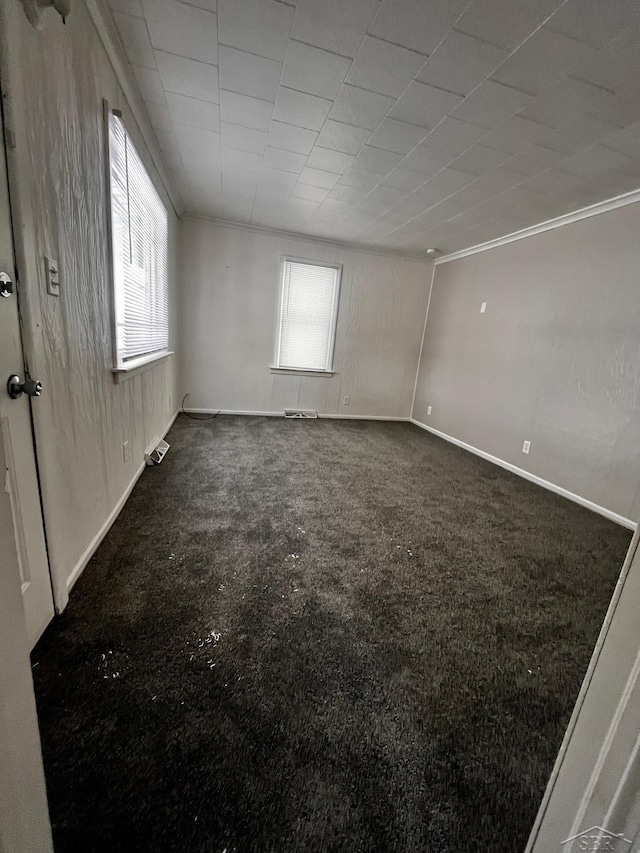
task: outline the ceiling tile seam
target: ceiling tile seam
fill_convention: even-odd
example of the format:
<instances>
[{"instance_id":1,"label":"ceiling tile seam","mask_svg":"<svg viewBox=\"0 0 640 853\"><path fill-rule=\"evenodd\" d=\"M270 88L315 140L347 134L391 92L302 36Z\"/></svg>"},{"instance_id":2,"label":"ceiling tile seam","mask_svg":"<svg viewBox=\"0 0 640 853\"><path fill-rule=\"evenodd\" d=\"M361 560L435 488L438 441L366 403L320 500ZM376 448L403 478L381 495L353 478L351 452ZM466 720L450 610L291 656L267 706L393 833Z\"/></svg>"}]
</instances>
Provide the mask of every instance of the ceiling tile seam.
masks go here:
<instances>
[{"instance_id":1,"label":"ceiling tile seam","mask_svg":"<svg viewBox=\"0 0 640 853\"><path fill-rule=\"evenodd\" d=\"M342 59L347 59L353 64L354 58L345 54L339 53L338 51L316 45L303 39L290 37L289 41L309 47L319 51L325 52ZM273 0L273 2L279 2L279 0Z\"/></svg>"},{"instance_id":2,"label":"ceiling tile seam","mask_svg":"<svg viewBox=\"0 0 640 853\"><path fill-rule=\"evenodd\" d=\"M219 68L219 64L217 63L206 62L202 60L186 56L183 54L177 53L161 48L155 47L150 41L153 53L157 52L183 59L211 67ZM201 8L199 7L191 7L194 8ZM155 67L157 70L157 64ZM146 25L146 17L145 20L144 18Z\"/></svg>"},{"instance_id":3,"label":"ceiling tile seam","mask_svg":"<svg viewBox=\"0 0 640 853\"><path fill-rule=\"evenodd\" d=\"M265 155L274 120L275 107L279 90L282 83L282 78L288 47L292 37L293 26L298 9L294 6L294 13L291 17L287 41L287 48L285 51L284 57L280 65L280 72L278 80L278 88L276 92L276 100L274 103L274 108L267 133L267 141L264 148L261 160L261 165L255 185L255 189L253 195L253 201L251 207L251 212L249 218L250 223L253 218L256 204L258 187L260 183L260 178L265 167ZM224 192L223 194L223 206L224 204Z\"/></svg>"}]
</instances>

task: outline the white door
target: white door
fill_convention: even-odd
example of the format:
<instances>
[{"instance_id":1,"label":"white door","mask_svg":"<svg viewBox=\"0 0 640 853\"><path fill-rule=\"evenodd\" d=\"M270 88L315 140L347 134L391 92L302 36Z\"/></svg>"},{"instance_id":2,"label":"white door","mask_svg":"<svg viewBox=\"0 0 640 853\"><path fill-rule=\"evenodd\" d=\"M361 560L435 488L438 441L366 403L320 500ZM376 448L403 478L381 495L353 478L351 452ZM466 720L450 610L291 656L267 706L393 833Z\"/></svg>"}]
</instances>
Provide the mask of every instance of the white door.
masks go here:
<instances>
[{"instance_id":1,"label":"white door","mask_svg":"<svg viewBox=\"0 0 640 853\"><path fill-rule=\"evenodd\" d=\"M16 293L0 299L0 852L10 853L53 853L29 653L32 644L51 618L53 610L40 508L28 399L12 400L6 392L6 380L12 372L23 373ZM13 280L12 246L2 127L0 117L0 268Z\"/></svg>"},{"instance_id":2,"label":"white door","mask_svg":"<svg viewBox=\"0 0 640 853\"><path fill-rule=\"evenodd\" d=\"M0 147L0 270L11 283L0 283L0 321L0 434L6 461L6 477L3 470L1 487L8 493L11 511L9 518L2 516L0 523L12 525L16 546L23 601L30 645L31 649L53 616L54 611L33 442L30 409L31 399L25 392L17 399L12 399L7 390L7 381L14 373L23 382L25 374L21 342L18 306L18 295L16 290L10 210L7 186L6 157L3 132L0 125L1 142ZM33 397L33 404L37 405L38 399Z\"/></svg>"}]
</instances>

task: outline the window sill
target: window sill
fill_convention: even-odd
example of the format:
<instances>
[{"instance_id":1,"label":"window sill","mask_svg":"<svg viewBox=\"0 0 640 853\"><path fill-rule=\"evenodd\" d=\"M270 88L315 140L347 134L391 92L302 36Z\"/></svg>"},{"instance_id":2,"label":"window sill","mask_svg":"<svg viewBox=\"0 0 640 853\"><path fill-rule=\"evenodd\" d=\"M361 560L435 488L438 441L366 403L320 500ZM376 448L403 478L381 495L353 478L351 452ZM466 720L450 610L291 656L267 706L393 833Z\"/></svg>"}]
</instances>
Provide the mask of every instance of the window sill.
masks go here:
<instances>
[{"instance_id":1,"label":"window sill","mask_svg":"<svg viewBox=\"0 0 640 853\"><path fill-rule=\"evenodd\" d=\"M272 366L269 371L273 374L290 375L318 377L331 377L334 375L334 371L309 370L302 369L281 368Z\"/></svg>"},{"instance_id":2,"label":"window sill","mask_svg":"<svg viewBox=\"0 0 640 853\"><path fill-rule=\"evenodd\" d=\"M160 362L165 360L175 353L172 351L161 351L163 352L154 353L148 356L133 360L122 367L112 368L112 373L116 384L120 384L154 367Z\"/></svg>"}]
</instances>

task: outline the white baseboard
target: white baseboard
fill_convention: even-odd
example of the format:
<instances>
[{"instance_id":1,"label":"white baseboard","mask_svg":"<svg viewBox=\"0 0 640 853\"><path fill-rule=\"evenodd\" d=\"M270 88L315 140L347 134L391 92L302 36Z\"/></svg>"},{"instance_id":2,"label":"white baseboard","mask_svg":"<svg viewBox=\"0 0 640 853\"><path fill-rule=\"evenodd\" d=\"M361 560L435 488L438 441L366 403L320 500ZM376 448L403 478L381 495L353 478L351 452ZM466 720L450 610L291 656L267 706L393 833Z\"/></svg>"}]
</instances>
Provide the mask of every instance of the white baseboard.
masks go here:
<instances>
[{"instance_id":1,"label":"white baseboard","mask_svg":"<svg viewBox=\"0 0 640 853\"><path fill-rule=\"evenodd\" d=\"M425 424L411 417L411 422L417 426L447 441L503 468L546 489L562 496L625 527L631 530L635 530L637 525L634 521L597 504L516 466Z\"/></svg>"},{"instance_id":2,"label":"white baseboard","mask_svg":"<svg viewBox=\"0 0 640 853\"><path fill-rule=\"evenodd\" d=\"M245 416L260 416L279 417L284 418L284 411L277 412L271 411L253 411L225 410L198 408L184 408L184 413L205 414L236 415ZM318 413L318 418L356 420L366 420L400 422L410 422L412 418L406 417L380 416L372 415L354 415L340 414Z\"/></svg>"},{"instance_id":3,"label":"white baseboard","mask_svg":"<svg viewBox=\"0 0 640 853\"><path fill-rule=\"evenodd\" d=\"M93 538L68 577L66 582L67 592L70 592L118 516L141 475L146 468L146 464L143 460L120 498L97 533ZM176 411L173 415L168 425L162 434L163 439L169 431L180 412Z\"/></svg>"}]
</instances>

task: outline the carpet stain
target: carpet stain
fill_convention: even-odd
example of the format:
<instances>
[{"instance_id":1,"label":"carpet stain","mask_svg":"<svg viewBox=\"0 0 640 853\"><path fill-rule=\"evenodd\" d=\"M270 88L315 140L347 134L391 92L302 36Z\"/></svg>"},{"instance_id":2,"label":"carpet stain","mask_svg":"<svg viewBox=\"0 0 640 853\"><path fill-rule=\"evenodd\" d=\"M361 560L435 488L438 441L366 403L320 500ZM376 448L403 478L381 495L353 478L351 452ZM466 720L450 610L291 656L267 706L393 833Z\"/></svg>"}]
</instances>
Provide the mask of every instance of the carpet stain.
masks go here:
<instances>
[{"instance_id":1,"label":"carpet stain","mask_svg":"<svg viewBox=\"0 0 640 853\"><path fill-rule=\"evenodd\" d=\"M168 438L172 448L160 467L146 470L116 522L78 582L65 613L53 620L32 656L56 852L313 853L511 853L523 851L630 541L629 531L406 423L226 417L200 423L180 415Z\"/></svg>"}]
</instances>

